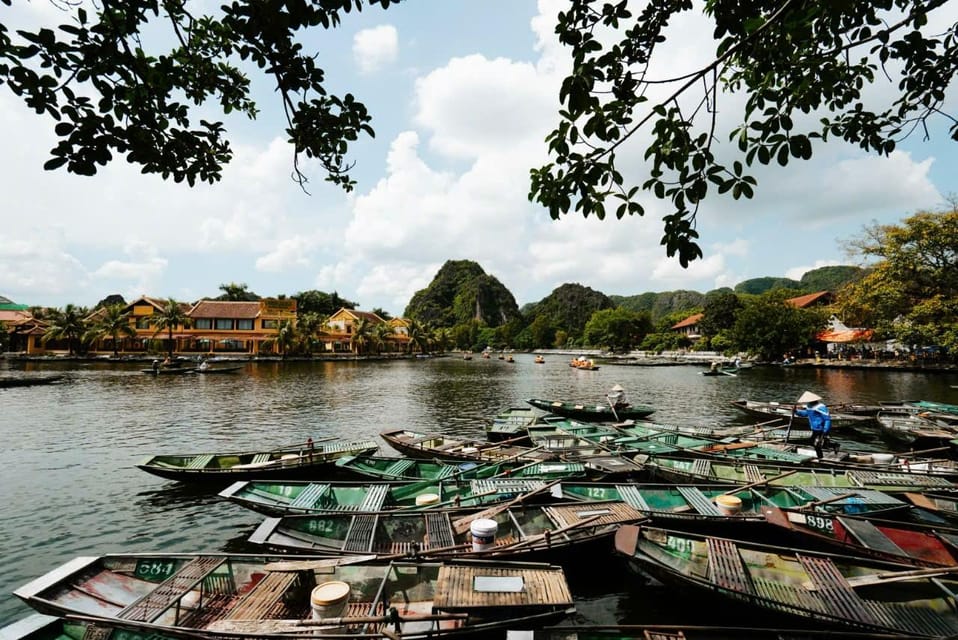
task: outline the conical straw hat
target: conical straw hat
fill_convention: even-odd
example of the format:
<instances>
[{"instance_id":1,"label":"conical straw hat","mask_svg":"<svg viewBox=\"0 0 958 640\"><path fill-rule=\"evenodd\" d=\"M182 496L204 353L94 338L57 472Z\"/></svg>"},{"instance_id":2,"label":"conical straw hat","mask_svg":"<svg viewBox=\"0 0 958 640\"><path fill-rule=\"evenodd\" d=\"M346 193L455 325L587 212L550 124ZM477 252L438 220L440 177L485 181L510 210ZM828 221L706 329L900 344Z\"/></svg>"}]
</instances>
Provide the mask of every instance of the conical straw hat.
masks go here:
<instances>
[{"instance_id":1,"label":"conical straw hat","mask_svg":"<svg viewBox=\"0 0 958 640\"><path fill-rule=\"evenodd\" d=\"M823 399L816 394L809 391L805 391L797 400L798 403L808 403L816 401L820 401Z\"/></svg>"}]
</instances>

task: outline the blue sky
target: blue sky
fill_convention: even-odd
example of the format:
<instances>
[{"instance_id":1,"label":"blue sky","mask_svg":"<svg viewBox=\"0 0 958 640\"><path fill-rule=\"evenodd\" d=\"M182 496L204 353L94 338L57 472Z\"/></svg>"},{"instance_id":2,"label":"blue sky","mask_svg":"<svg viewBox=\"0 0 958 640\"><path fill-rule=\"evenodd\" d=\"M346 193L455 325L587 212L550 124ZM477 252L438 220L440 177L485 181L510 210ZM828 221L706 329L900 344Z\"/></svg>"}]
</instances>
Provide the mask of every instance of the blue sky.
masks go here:
<instances>
[{"instance_id":1,"label":"blue sky","mask_svg":"<svg viewBox=\"0 0 958 640\"><path fill-rule=\"evenodd\" d=\"M142 294L190 301L219 294L219 284L241 281L263 297L317 288L398 315L448 258L474 260L511 290L520 305L539 300L563 283L577 282L612 295L683 289L705 291L760 276L800 276L811 267L850 263L840 245L872 221L894 223L916 210L939 207L948 193L958 193L957 145L948 141L945 123L934 123L931 142L913 136L889 158L870 157L843 143L817 147L811 162L755 170L760 185L755 199L745 202L712 195L699 212L698 228L705 257L685 270L659 246L665 205L648 199L646 217L599 221L572 214L557 221L528 201L528 169L546 161L543 138L555 123L558 87L569 60L551 33L561 0L413 0L382 10L375 6L347 16L339 30L312 32L303 44L316 52L334 90L352 92L371 109L376 136L351 147L358 187L351 195L325 183L316 166L307 165L310 196L290 180L292 154L283 137L284 121L270 87L262 78L253 82L262 112L257 120L225 119L237 155L219 185L190 188L145 175L120 161L91 179L41 170L54 141L51 122L34 116L7 90L0 87L0 185L4 194L0 230L0 294L22 303L61 306L69 302L91 305L112 292L130 299ZM678 20L655 76L690 70L709 56L708 30L697 15ZM0 19L10 26L63 23L64 15L49 3L40 1L0 8ZM733 122L740 97L728 96L719 105L720 122ZM931 28L954 23L958 9L950 2L934 16ZM622 159L642 183L641 144ZM878 100L891 94L890 84L872 90Z\"/></svg>"}]
</instances>

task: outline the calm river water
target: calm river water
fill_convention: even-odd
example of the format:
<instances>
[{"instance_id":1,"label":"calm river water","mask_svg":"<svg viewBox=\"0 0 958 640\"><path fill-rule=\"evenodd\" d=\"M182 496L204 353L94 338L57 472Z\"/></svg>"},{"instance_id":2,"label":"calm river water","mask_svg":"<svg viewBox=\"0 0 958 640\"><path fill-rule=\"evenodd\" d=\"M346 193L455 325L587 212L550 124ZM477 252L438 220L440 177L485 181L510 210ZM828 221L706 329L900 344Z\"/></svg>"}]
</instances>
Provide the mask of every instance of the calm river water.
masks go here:
<instances>
[{"instance_id":1,"label":"calm river water","mask_svg":"<svg viewBox=\"0 0 958 640\"><path fill-rule=\"evenodd\" d=\"M632 400L657 407L656 419L677 424L747 422L728 402L740 398L788 401L811 389L830 402L920 399L958 403L958 375L786 368L753 368L735 377L705 377L693 366L603 366L595 372L571 369L566 355L549 355L545 364L535 364L530 354L517 354L515 364L495 359L467 361L454 357L400 361L249 363L240 375L154 377L141 374L139 364L23 364L0 361L0 369L68 373L68 384L0 390L0 549L0 626L31 612L11 594L13 589L75 556L125 551L257 551L244 542L263 517L204 492L184 488L138 470L133 465L150 454L253 449L331 436L378 440L379 431L399 427L483 437L483 427L495 413L533 397L600 401L615 383L623 385ZM672 623L701 624L723 622L723 612L685 605L662 587L638 584L611 553L570 577L581 620L597 623ZM382 453L394 454L383 444Z\"/></svg>"}]
</instances>

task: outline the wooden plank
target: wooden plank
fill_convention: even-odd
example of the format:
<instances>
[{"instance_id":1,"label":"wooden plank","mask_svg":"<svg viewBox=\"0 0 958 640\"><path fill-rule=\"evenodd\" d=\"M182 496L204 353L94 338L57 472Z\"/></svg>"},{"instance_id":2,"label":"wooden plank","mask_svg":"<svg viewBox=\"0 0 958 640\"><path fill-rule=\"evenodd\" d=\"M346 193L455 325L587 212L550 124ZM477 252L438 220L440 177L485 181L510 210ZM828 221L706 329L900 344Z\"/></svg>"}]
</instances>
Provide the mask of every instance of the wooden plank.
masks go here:
<instances>
[{"instance_id":1,"label":"wooden plank","mask_svg":"<svg viewBox=\"0 0 958 640\"><path fill-rule=\"evenodd\" d=\"M908 556L906 552L868 520L860 520L844 517L836 517L836 519L859 543L867 548L899 556Z\"/></svg>"},{"instance_id":2,"label":"wooden plank","mask_svg":"<svg viewBox=\"0 0 958 640\"><path fill-rule=\"evenodd\" d=\"M284 595L297 579L299 574L294 572L273 572L267 574L246 594L242 597L238 604L225 615L222 619L266 619L270 610L282 601Z\"/></svg>"},{"instance_id":3,"label":"wooden plank","mask_svg":"<svg viewBox=\"0 0 958 640\"><path fill-rule=\"evenodd\" d=\"M199 584L210 574L227 560L223 557L207 557L199 556L189 561L174 574L145 595L117 613L115 617L127 620L141 622L152 622L174 603L188 593Z\"/></svg>"},{"instance_id":4,"label":"wooden plank","mask_svg":"<svg viewBox=\"0 0 958 640\"><path fill-rule=\"evenodd\" d=\"M872 625L880 624L871 613L863 599L856 594L851 586L832 561L828 558L811 557L800 554L796 556L812 582L817 589L823 604L828 612L836 618Z\"/></svg>"},{"instance_id":5,"label":"wooden plank","mask_svg":"<svg viewBox=\"0 0 958 640\"><path fill-rule=\"evenodd\" d=\"M750 575L743 564L741 556L736 546L731 540L708 537L707 543L709 562L709 580L721 587L738 593L753 594L754 588Z\"/></svg>"}]
</instances>

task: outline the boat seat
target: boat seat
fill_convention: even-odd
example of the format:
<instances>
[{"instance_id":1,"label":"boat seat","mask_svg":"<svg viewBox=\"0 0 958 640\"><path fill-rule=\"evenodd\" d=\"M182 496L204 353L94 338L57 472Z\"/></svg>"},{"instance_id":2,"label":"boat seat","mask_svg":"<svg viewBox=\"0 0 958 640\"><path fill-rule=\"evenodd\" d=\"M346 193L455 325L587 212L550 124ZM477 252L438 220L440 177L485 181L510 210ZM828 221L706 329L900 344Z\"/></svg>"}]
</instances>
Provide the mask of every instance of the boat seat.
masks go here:
<instances>
[{"instance_id":1,"label":"boat seat","mask_svg":"<svg viewBox=\"0 0 958 640\"><path fill-rule=\"evenodd\" d=\"M411 459L401 459L391 464L383 471L384 475L400 476L416 462Z\"/></svg>"},{"instance_id":2,"label":"boat seat","mask_svg":"<svg viewBox=\"0 0 958 640\"><path fill-rule=\"evenodd\" d=\"M711 475L711 461L704 459L697 459L693 461L691 470L694 475L707 477Z\"/></svg>"},{"instance_id":3,"label":"boat seat","mask_svg":"<svg viewBox=\"0 0 958 640\"><path fill-rule=\"evenodd\" d=\"M766 479L764 475L758 466L754 464L745 464L743 467L747 482L752 483L761 482Z\"/></svg>"},{"instance_id":4,"label":"boat seat","mask_svg":"<svg viewBox=\"0 0 958 640\"><path fill-rule=\"evenodd\" d=\"M425 514L427 535L427 549L434 549L454 546L455 540L451 523L448 514L444 513L427 513Z\"/></svg>"},{"instance_id":5,"label":"boat seat","mask_svg":"<svg viewBox=\"0 0 958 640\"><path fill-rule=\"evenodd\" d=\"M290 571L288 572L269 572L248 592L242 597L236 605L222 619L254 620L268 619L270 611L276 604L281 602L284 595L298 578L297 572Z\"/></svg>"},{"instance_id":6,"label":"boat seat","mask_svg":"<svg viewBox=\"0 0 958 640\"><path fill-rule=\"evenodd\" d=\"M851 518L837 517L836 519L855 540L866 548L887 553L898 556L909 556L898 545L868 520L859 520Z\"/></svg>"},{"instance_id":7,"label":"boat seat","mask_svg":"<svg viewBox=\"0 0 958 640\"><path fill-rule=\"evenodd\" d=\"M372 542L378 520L378 516L374 515L355 515L353 518L343 546L343 551L356 552L368 552L371 550Z\"/></svg>"},{"instance_id":8,"label":"boat seat","mask_svg":"<svg viewBox=\"0 0 958 640\"><path fill-rule=\"evenodd\" d=\"M317 501L328 492L330 485L323 483L311 483L305 488L300 493L293 501L289 503L289 507L296 509L300 508L305 509L310 509L316 506Z\"/></svg>"},{"instance_id":9,"label":"boat seat","mask_svg":"<svg viewBox=\"0 0 958 640\"><path fill-rule=\"evenodd\" d=\"M684 640L687 638L681 630L674 632L669 632L648 630L644 630L643 635L643 640Z\"/></svg>"},{"instance_id":10,"label":"boat seat","mask_svg":"<svg viewBox=\"0 0 958 640\"><path fill-rule=\"evenodd\" d=\"M686 487L680 486L676 488L682 496L697 513L710 516L722 516L722 513L702 491L695 487Z\"/></svg>"},{"instance_id":11,"label":"boat seat","mask_svg":"<svg viewBox=\"0 0 958 640\"><path fill-rule=\"evenodd\" d=\"M226 561L226 557L208 557L200 556L189 561L174 574L168 578L147 594L129 605L116 614L118 619L140 622L152 622L171 606L175 602L187 594Z\"/></svg>"},{"instance_id":12,"label":"boat seat","mask_svg":"<svg viewBox=\"0 0 958 640\"><path fill-rule=\"evenodd\" d=\"M846 473L858 486L871 485L914 486L951 488L954 484L943 477L923 474L857 470L853 470Z\"/></svg>"},{"instance_id":13,"label":"boat seat","mask_svg":"<svg viewBox=\"0 0 958 640\"><path fill-rule=\"evenodd\" d=\"M214 457L213 454L205 454L203 455L199 455L194 457L186 466L187 469L202 469L206 467L206 465L210 463Z\"/></svg>"},{"instance_id":14,"label":"boat seat","mask_svg":"<svg viewBox=\"0 0 958 640\"><path fill-rule=\"evenodd\" d=\"M743 564L741 556L736 546L731 540L708 537L707 542L709 561L708 565L709 573L709 580L722 588L741 593L754 594L755 590L750 576Z\"/></svg>"},{"instance_id":15,"label":"boat seat","mask_svg":"<svg viewBox=\"0 0 958 640\"><path fill-rule=\"evenodd\" d=\"M360 510L365 511L377 511L381 509L384 503L390 488L387 484L377 484L371 486L363 501L360 506Z\"/></svg>"},{"instance_id":16,"label":"boat seat","mask_svg":"<svg viewBox=\"0 0 958 640\"><path fill-rule=\"evenodd\" d=\"M901 630L912 636L945 637L952 637L958 634L958 626L953 617L942 614L936 611L894 603L869 602L870 610L886 622L888 626Z\"/></svg>"},{"instance_id":17,"label":"boat seat","mask_svg":"<svg viewBox=\"0 0 958 640\"><path fill-rule=\"evenodd\" d=\"M442 466L436 476L436 480L444 479L456 474L459 470L457 466L451 465Z\"/></svg>"},{"instance_id":18,"label":"boat seat","mask_svg":"<svg viewBox=\"0 0 958 640\"><path fill-rule=\"evenodd\" d=\"M643 497L637 487L630 485L616 485L616 489L620 495L621 499L634 508L643 512L647 512L652 510Z\"/></svg>"},{"instance_id":19,"label":"boat seat","mask_svg":"<svg viewBox=\"0 0 958 640\"><path fill-rule=\"evenodd\" d=\"M271 458L271 453L259 453L253 457L251 462L254 464L259 464L269 462Z\"/></svg>"},{"instance_id":20,"label":"boat seat","mask_svg":"<svg viewBox=\"0 0 958 640\"><path fill-rule=\"evenodd\" d=\"M801 586L791 585L775 579L770 580L766 579L755 578L753 582L756 588L757 594L771 603L774 609L796 614L796 609L803 612L811 611L824 612L824 606L819 598Z\"/></svg>"},{"instance_id":21,"label":"boat seat","mask_svg":"<svg viewBox=\"0 0 958 640\"><path fill-rule=\"evenodd\" d=\"M806 556L799 554L797 557L817 591L817 595L825 608L826 612L835 617L844 620L850 620L869 625L880 624L863 599L855 592L830 558L823 558Z\"/></svg>"}]
</instances>

